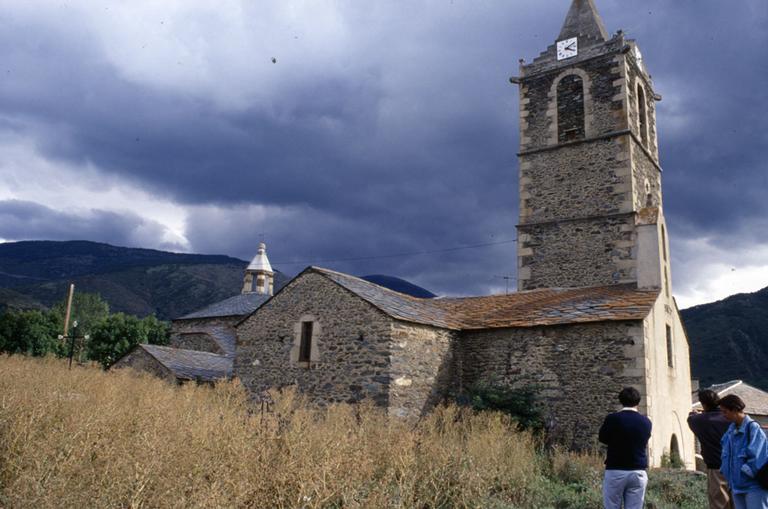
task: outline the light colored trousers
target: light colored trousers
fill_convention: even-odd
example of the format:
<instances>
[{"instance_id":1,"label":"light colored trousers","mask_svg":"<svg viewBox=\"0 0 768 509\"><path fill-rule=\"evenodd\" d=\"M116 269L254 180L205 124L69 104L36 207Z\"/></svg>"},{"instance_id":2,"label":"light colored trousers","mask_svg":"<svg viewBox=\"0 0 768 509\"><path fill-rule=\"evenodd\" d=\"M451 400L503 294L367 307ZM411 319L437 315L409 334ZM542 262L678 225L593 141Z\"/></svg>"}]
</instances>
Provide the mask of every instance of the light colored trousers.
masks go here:
<instances>
[{"instance_id":1,"label":"light colored trousers","mask_svg":"<svg viewBox=\"0 0 768 509\"><path fill-rule=\"evenodd\" d=\"M605 470L603 489L604 509L643 509L644 496L648 480L646 471L642 470Z\"/></svg>"},{"instance_id":2,"label":"light colored trousers","mask_svg":"<svg viewBox=\"0 0 768 509\"><path fill-rule=\"evenodd\" d=\"M733 494L733 501L736 509L768 509L768 490L757 489L759 490L747 492L748 493Z\"/></svg>"},{"instance_id":3,"label":"light colored trousers","mask_svg":"<svg viewBox=\"0 0 768 509\"><path fill-rule=\"evenodd\" d=\"M730 492L728 488L728 484L726 479L718 469L711 469L707 469L708 492L709 508L712 509L733 509Z\"/></svg>"}]
</instances>

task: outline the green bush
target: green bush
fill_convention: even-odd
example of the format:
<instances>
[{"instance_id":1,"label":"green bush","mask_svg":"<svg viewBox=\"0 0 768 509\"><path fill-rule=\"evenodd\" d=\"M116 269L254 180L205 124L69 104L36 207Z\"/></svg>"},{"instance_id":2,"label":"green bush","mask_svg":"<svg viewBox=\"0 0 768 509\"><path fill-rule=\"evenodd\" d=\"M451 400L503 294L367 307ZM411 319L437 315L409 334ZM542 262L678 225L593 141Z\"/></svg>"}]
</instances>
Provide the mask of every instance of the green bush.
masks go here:
<instances>
[{"instance_id":1,"label":"green bush","mask_svg":"<svg viewBox=\"0 0 768 509\"><path fill-rule=\"evenodd\" d=\"M22 311L6 310L0 314L0 352L17 353L35 356L44 356L50 354L62 354L64 350L62 343L57 336L63 332L63 326L58 317L48 312L34 311Z\"/></svg>"},{"instance_id":2,"label":"green bush","mask_svg":"<svg viewBox=\"0 0 768 509\"><path fill-rule=\"evenodd\" d=\"M153 316L142 319L121 313L115 313L98 323L94 328L86 347L88 358L100 363L106 368L124 355L135 346L141 343L159 344L163 345L168 343L170 334L170 328L167 322L159 321Z\"/></svg>"},{"instance_id":3,"label":"green bush","mask_svg":"<svg viewBox=\"0 0 768 509\"><path fill-rule=\"evenodd\" d=\"M475 411L495 411L509 415L517 421L519 430L530 430L538 432L544 429L544 419L539 394L539 387L534 384L526 383L518 385L505 385L486 383L472 385L463 399L459 401L470 405Z\"/></svg>"}]
</instances>

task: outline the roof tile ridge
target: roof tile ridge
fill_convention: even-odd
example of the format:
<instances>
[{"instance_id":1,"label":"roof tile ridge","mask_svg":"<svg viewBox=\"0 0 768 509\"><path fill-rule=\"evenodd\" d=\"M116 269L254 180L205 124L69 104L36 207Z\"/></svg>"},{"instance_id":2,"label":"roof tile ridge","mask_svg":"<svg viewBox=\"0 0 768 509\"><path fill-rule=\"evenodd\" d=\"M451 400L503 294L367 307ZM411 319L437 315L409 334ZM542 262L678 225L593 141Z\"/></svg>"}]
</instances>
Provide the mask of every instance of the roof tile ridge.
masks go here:
<instances>
[{"instance_id":1,"label":"roof tile ridge","mask_svg":"<svg viewBox=\"0 0 768 509\"><path fill-rule=\"evenodd\" d=\"M725 392L733 389L741 385L743 385L743 381L740 379L736 379L738 380L733 380L725 383L728 384L732 384L734 385L730 385L723 390L723 392Z\"/></svg>"},{"instance_id":2,"label":"roof tile ridge","mask_svg":"<svg viewBox=\"0 0 768 509\"><path fill-rule=\"evenodd\" d=\"M560 288L535 288L537 289L515 291L504 294L478 295L476 296L448 297L441 297L428 300L436 302L444 301L458 301L474 299L504 298L520 295L530 295L536 293L540 293L552 291L563 291L568 289Z\"/></svg>"},{"instance_id":3,"label":"roof tile ridge","mask_svg":"<svg viewBox=\"0 0 768 509\"><path fill-rule=\"evenodd\" d=\"M316 266L310 266L310 270L323 274L334 274L346 278L350 278L364 284L373 286L384 291L407 299L419 303L426 303L435 299L429 298L422 298L402 293L353 275Z\"/></svg>"},{"instance_id":4,"label":"roof tile ridge","mask_svg":"<svg viewBox=\"0 0 768 509\"><path fill-rule=\"evenodd\" d=\"M226 358L224 359L231 358L226 355L203 351L198 350L186 349L178 348L165 345L145 344L139 344L142 348L146 350L146 347L158 348L162 351L173 352L185 352L195 354L199 354L207 356L211 356L219 358Z\"/></svg>"}]
</instances>

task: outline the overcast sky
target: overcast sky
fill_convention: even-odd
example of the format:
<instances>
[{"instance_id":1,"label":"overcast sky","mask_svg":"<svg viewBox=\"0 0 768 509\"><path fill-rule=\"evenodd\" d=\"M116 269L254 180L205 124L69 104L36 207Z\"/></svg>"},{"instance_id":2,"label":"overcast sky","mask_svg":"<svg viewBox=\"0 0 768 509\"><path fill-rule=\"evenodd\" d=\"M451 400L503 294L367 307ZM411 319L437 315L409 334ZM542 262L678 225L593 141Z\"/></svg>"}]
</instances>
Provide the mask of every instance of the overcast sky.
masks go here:
<instances>
[{"instance_id":1,"label":"overcast sky","mask_svg":"<svg viewBox=\"0 0 768 509\"><path fill-rule=\"evenodd\" d=\"M310 263L354 274L387 274L402 277L440 294L465 295L505 291L506 277L514 277L517 209L518 90L507 82L521 57L529 61L555 40L571 0L275 1L196 0L62 1L3 0L0 10L0 240L85 239L120 245L252 257L262 237L275 268L292 275ZM764 0L596 0L609 33L621 29L638 40L659 94L658 119L666 214L670 232L674 291L682 307L768 286L768 55L768 2ZM429 251L415 256L380 256Z\"/></svg>"}]
</instances>

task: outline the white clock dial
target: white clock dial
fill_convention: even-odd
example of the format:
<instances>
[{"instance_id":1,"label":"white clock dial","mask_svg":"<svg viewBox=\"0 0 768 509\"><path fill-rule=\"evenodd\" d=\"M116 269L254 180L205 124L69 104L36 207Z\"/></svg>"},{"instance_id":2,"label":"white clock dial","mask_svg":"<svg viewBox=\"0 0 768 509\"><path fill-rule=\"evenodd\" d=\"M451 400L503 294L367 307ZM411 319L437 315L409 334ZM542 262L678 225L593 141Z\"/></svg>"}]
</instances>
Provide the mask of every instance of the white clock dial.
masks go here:
<instances>
[{"instance_id":1,"label":"white clock dial","mask_svg":"<svg viewBox=\"0 0 768 509\"><path fill-rule=\"evenodd\" d=\"M577 56L578 52L578 41L576 37L571 38L557 42L557 59L561 60Z\"/></svg>"}]
</instances>

